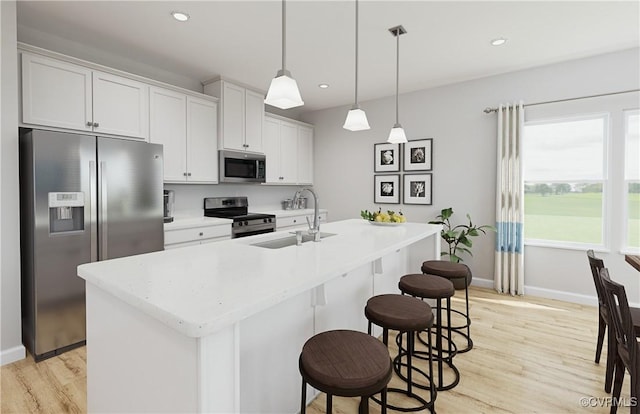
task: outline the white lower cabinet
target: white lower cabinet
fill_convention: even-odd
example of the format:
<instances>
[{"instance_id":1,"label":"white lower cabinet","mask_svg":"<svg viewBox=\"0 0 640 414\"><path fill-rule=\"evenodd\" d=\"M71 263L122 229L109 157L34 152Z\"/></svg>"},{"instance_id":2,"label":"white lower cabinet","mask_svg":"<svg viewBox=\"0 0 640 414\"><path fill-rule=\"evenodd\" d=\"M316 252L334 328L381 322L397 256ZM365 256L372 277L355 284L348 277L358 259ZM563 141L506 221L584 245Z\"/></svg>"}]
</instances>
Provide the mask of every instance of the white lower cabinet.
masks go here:
<instances>
[{"instance_id":1,"label":"white lower cabinet","mask_svg":"<svg viewBox=\"0 0 640 414\"><path fill-rule=\"evenodd\" d=\"M196 227L180 229L165 230L165 250L175 248L226 240L231 239L231 224L220 224L208 226Z\"/></svg>"},{"instance_id":2,"label":"white lower cabinet","mask_svg":"<svg viewBox=\"0 0 640 414\"><path fill-rule=\"evenodd\" d=\"M308 228L307 217L312 225L313 223L313 213L305 213L305 214L286 216L276 217L276 230L291 229ZM328 219L328 212L319 212L318 219L320 224L326 223Z\"/></svg>"}]
</instances>

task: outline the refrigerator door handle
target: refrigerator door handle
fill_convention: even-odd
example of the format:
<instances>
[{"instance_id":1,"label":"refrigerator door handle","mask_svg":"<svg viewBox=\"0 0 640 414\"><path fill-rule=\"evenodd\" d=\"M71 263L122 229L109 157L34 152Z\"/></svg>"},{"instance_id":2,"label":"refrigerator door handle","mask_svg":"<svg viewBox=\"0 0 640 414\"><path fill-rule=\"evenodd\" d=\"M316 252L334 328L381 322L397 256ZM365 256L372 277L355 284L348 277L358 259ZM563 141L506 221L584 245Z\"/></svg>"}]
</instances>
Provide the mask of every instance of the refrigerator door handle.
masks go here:
<instances>
[{"instance_id":1,"label":"refrigerator door handle","mask_svg":"<svg viewBox=\"0 0 640 414\"><path fill-rule=\"evenodd\" d=\"M100 198L99 202L100 208L99 223L100 229L100 260L104 260L108 259L108 250L107 246L108 236L107 222L108 224L107 209L107 180L105 175L106 173L106 162L101 161L98 182L100 190Z\"/></svg>"},{"instance_id":2,"label":"refrigerator door handle","mask_svg":"<svg viewBox=\"0 0 640 414\"><path fill-rule=\"evenodd\" d=\"M90 259L92 263L98 260L98 249L97 214L97 200L96 177L96 165L95 161L89 161L89 184L90 192L89 201L90 221L89 225L90 229Z\"/></svg>"}]
</instances>

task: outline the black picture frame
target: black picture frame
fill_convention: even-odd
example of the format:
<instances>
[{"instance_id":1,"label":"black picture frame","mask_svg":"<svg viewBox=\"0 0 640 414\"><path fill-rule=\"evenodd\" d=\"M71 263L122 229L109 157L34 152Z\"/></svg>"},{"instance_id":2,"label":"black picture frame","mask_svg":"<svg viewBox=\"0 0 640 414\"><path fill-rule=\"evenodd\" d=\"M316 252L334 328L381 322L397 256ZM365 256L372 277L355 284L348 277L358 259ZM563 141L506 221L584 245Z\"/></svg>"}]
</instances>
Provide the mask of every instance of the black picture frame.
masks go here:
<instances>
[{"instance_id":1,"label":"black picture frame","mask_svg":"<svg viewBox=\"0 0 640 414\"><path fill-rule=\"evenodd\" d=\"M400 144L378 143L374 145L374 172L400 172L401 156L401 151Z\"/></svg>"},{"instance_id":2,"label":"black picture frame","mask_svg":"<svg viewBox=\"0 0 640 414\"><path fill-rule=\"evenodd\" d=\"M433 180L432 173L426 173L422 174L403 174L403 192L404 196L403 201L404 204L433 205L433 199L432 193L433 185Z\"/></svg>"},{"instance_id":3,"label":"black picture frame","mask_svg":"<svg viewBox=\"0 0 640 414\"><path fill-rule=\"evenodd\" d=\"M403 153L403 159L404 171L433 171L433 138L426 138L428 139L411 140L404 144Z\"/></svg>"},{"instance_id":4,"label":"black picture frame","mask_svg":"<svg viewBox=\"0 0 640 414\"><path fill-rule=\"evenodd\" d=\"M400 204L401 196L400 174L396 174L394 175L374 175L374 204Z\"/></svg>"}]
</instances>

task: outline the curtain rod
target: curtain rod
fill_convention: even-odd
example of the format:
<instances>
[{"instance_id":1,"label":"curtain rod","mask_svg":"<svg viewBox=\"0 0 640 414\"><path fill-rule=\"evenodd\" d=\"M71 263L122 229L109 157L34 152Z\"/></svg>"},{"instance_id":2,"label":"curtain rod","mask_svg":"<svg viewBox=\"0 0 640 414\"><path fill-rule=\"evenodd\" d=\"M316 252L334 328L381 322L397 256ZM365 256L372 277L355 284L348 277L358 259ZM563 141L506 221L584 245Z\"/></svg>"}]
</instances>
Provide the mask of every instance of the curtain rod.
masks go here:
<instances>
[{"instance_id":1,"label":"curtain rod","mask_svg":"<svg viewBox=\"0 0 640 414\"><path fill-rule=\"evenodd\" d=\"M571 98L562 99L550 101L540 102L522 105L525 106L523 107L555 103L565 102L570 101L584 99L599 97L615 95L635 92L639 92L640 89L633 89L629 90L609 93L600 94ZM498 108L487 107L482 111L488 114L493 112L497 112Z\"/></svg>"}]
</instances>

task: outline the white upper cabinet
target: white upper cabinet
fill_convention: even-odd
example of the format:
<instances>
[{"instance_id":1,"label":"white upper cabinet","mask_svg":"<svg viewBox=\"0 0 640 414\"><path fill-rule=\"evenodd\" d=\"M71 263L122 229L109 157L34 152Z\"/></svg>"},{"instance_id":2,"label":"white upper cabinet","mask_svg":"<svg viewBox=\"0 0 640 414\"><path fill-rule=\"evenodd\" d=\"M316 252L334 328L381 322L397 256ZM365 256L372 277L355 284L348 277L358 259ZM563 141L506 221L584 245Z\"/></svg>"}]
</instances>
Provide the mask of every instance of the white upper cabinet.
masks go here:
<instances>
[{"instance_id":1,"label":"white upper cabinet","mask_svg":"<svg viewBox=\"0 0 640 414\"><path fill-rule=\"evenodd\" d=\"M255 152L260 153L264 152L263 141L264 99L263 95L257 92L224 80L217 80L205 85L204 93L220 98L220 106L219 145L220 149Z\"/></svg>"},{"instance_id":2,"label":"white upper cabinet","mask_svg":"<svg viewBox=\"0 0 640 414\"><path fill-rule=\"evenodd\" d=\"M49 126L86 131L92 131L92 71L83 67L35 55L22 53L22 123L27 124Z\"/></svg>"},{"instance_id":3,"label":"white upper cabinet","mask_svg":"<svg viewBox=\"0 0 640 414\"><path fill-rule=\"evenodd\" d=\"M298 163L297 167L298 175L298 184L313 184L313 129L310 127L299 125L298 128L298 149L297 147L298 154L297 159Z\"/></svg>"},{"instance_id":4,"label":"white upper cabinet","mask_svg":"<svg viewBox=\"0 0 640 414\"><path fill-rule=\"evenodd\" d=\"M95 71L93 71L93 121L94 131L98 133L109 134L148 139L149 117L149 86L139 82L118 76Z\"/></svg>"},{"instance_id":5,"label":"white upper cabinet","mask_svg":"<svg viewBox=\"0 0 640 414\"><path fill-rule=\"evenodd\" d=\"M186 95L177 92L156 87L152 87L150 91L150 142L163 145L164 175L164 181L185 181L187 169L186 156L187 147L186 104Z\"/></svg>"},{"instance_id":6,"label":"white upper cabinet","mask_svg":"<svg viewBox=\"0 0 640 414\"><path fill-rule=\"evenodd\" d=\"M264 133L266 164L266 183L275 184L313 184L313 128L294 121L289 121L266 114L264 124Z\"/></svg>"},{"instance_id":7,"label":"white upper cabinet","mask_svg":"<svg viewBox=\"0 0 640 414\"><path fill-rule=\"evenodd\" d=\"M147 140L149 128L149 93L147 85L127 78L95 71L85 67L38 55L22 52L22 124L37 125L136 138Z\"/></svg>"},{"instance_id":8,"label":"white upper cabinet","mask_svg":"<svg viewBox=\"0 0 640 414\"><path fill-rule=\"evenodd\" d=\"M247 151L258 152L263 152L263 133L264 111L264 95L251 90L245 89L245 142Z\"/></svg>"},{"instance_id":9,"label":"white upper cabinet","mask_svg":"<svg viewBox=\"0 0 640 414\"><path fill-rule=\"evenodd\" d=\"M150 142L164 145L164 182L211 183L218 183L217 126L217 103L206 99L199 98L163 88L151 87L150 96L151 109L150 126Z\"/></svg>"},{"instance_id":10,"label":"white upper cabinet","mask_svg":"<svg viewBox=\"0 0 640 414\"><path fill-rule=\"evenodd\" d=\"M187 99L187 150L188 182L211 183L218 183L218 157L217 122L218 116L217 103L203 99L190 96Z\"/></svg>"}]
</instances>

